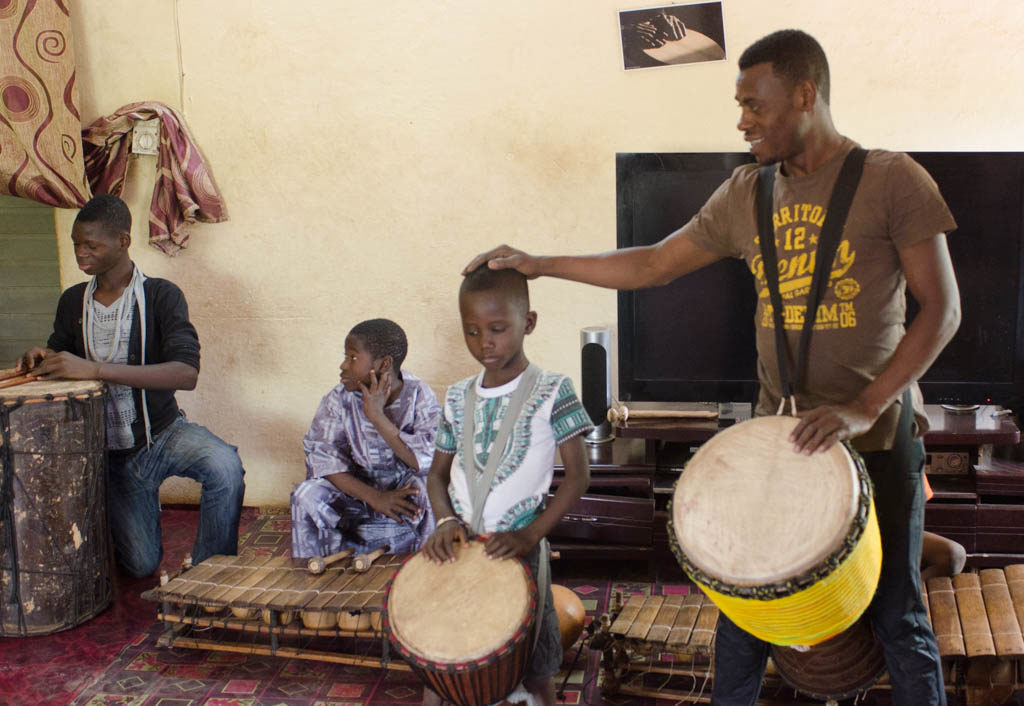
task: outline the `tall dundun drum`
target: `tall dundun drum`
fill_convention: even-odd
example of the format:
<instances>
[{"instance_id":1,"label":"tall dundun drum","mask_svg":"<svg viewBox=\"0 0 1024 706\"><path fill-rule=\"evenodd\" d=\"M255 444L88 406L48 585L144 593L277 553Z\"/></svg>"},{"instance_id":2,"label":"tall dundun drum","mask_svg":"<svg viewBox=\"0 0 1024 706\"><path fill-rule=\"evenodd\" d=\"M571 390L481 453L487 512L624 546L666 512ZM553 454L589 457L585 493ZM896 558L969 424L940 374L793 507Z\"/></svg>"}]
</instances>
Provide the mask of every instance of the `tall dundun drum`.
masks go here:
<instances>
[{"instance_id":1,"label":"tall dundun drum","mask_svg":"<svg viewBox=\"0 0 1024 706\"><path fill-rule=\"evenodd\" d=\"M835 444L829 451L808 456L794 452L788 437L799 421L791 417L759 417L727 428L705 443L689 461L675 487L668 535L683 569L735 624L759 638L778 645L814 645L840 633L855 622L873 598L881 567L881 545L872 499L872 486L859 456L844 444Z\"/></svg>"},{"instance_id":2,"label":"tall dundun drum","mask_svg":"<svg viewBox=\"0 0 1024 706\"><path fill-rule=\"evenodd\" d=\"M0 390L0 558L0 634L5 637L48 634L73 627L101 612L111 602L111 549L106 514L104 384L96 381L38 381Z\"/></svg>"},{"instance_id":3,"label":"tall dundun drum","mask_svg":"<svg viewBox=\"0 0 1024 706\"><path fill-rule=\"evenodd\" d=\"M524 675L532 649L537 589L529 569L521 559L493 560L483 555L484 542L474 541L456 545L457 561L438 565L429 561L422 552L412 555L397 572L386 590L384 624L385 633L417 675L445 700L461 706L482 706L499 702L515 690Z\"/></svg>"}]
</instances>

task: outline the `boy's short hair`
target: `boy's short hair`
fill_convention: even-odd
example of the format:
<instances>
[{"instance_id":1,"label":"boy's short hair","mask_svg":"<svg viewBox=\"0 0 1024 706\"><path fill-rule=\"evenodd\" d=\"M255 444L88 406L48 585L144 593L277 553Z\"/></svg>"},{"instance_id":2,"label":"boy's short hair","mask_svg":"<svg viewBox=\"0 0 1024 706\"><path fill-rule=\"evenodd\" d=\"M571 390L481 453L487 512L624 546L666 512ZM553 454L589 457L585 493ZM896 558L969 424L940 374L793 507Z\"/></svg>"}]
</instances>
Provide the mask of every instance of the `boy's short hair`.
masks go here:
<instances>
[{"instance_id":1,"label":"boy's short hair","mask_svg":"<svg viewBox=\"0 0 1024 706\"><path fill-rule=\"evenodd\" d=\"M102 194L93 197L84 205L75 218L75 222L84 223L99 223L103 225L110 235L117 235L121 233L130 234L132 221L131 212L123 200L113 194Z\"/></svg>"},{"instance_id":2,"label":"boy's short hair","mask_svg":"<svg viewBox=\"0 0 1024 706\"><path fill-rule=\"evenodd\" d=\"M773 72L794 86L801 81L809 79L817 88L818 93L826 105L830 103L830 79L828 62L823 48L812 36L800 30L786 29L774 32L760 39L746 49L741 56L738 63L740 69L744 70L761 63L771 63Z\"/></svg>"},{"instance_id":3,"label":"boy's short hair","mask_svg":"<svg viewBox=\"0 0 1024 706\"><path fill-rule=\"evenodd\" d=\"M395 371L399 372L407 353L408 344L406 335L401 327L390 319L377 318L364 321L357 324L350 330L349 335L359 338L366 349L376 358L391 356Z\"/></svg>"},{"instance_id":4,"label":"boy's short hair","mask_svg":"<svg viewBox=\"0 0 1024 706\"><path fill-rule=\"evenodd\" d=\"M526 276L514 269L505 269L491 270L486 262L465 275L460 288L460 295L469 292L500 290L515 304L521 306L524 313L530 310L528 280Z\"/></svg>"}]
</instances>

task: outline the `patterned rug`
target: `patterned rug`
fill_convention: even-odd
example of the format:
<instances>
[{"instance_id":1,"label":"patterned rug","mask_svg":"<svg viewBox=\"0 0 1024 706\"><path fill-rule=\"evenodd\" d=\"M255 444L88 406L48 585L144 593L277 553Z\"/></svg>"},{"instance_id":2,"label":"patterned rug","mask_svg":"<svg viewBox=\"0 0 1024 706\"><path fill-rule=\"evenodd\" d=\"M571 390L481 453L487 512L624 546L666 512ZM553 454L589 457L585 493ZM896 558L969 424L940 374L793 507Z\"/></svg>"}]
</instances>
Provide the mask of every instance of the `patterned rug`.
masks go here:
<instances>
[{"instance_id":1,"label":"patterned rug","mask_svg":"<svg viewBox=\"0 0 1024 706\"><path fill-rule=\"evenodd\" d=\"M155 621L156 604L143 602L154 619L127 643L113 661L77 695L72 703L87 706L111 705L152 706L252 706L260 705L309 706L380 706L421 703L422 684L408 672L332 664L316 661L157 646L157 641L165 628ZM290 543L290 527L287 515L269 513L258 516L240 537L240 553L259 556L281 556L287 554ZM566 660L558 684L567 678L563 704L602 704L596 679L599 655L584 649L575 668L570 666L579 644L566 653ZM553 568L555 581L573 589L583 602L589 621L600 616L615 589L629 593L652 590L650 584L560 578L557 561ZM686 590L685 586L668 590Z\"/></svg>"},{"instance_id":2,"label":"patterned rug","mask_svg":"<svg viewBox=\"0 0 1024 706\"><path fill-rule=\"evenodd\" d=\"M176 706L384 706L421 703L421 684L406 671L350 666L307 660L157 646L165 627L155 619L157 604L140 599L140 593L154 586L153 578L134 582L120 577L115 583L115 602L105 613L75 629L45 637L0 639L0 704ZM644 581L646 570L633 568L626 574L621 564L584 564L555 561L553 565L554 581L572 589L584 604L588 622L600 618L615 593L669 595L689 592L690 587L683 583L653 584ZM567 654L557 685L566 682L562 703L572 705L661 706L691 702L654 699L601 697L599 679L599 653L584 649L575 663L579 641ZM245 510L240 531L240 553L252 556L283 556L289 552L291 526L285 513ZM193 510L171 510L163 511L165 569L173 569L189 551L199 514ZM888 695L873 693L858 702L862 706L890 706ZM662 677L652 676L643 683L656 691L668 684ZM782 694L761 694L773 704L792 703ZM692 684L692 693L708 696L705 684ZM1024 706L1021 693L1007 704Z\"/></svg>"},{"instance_id":3,"label":"patterned rug","mask_svg":"<svg viewBox=\"0 0 1024 706\"><path fill-rule=\"evenodd\" d=\"M153 579L137 580L117 575L113 582L113 599L110 607L98 616L73 629L46 636L19 638L0 638L0 705L65 706L97 679L127 645L134 643L154 621L153 605L141 599L140 594L155 584ZM196 532L198 513L195 509L165 508L161 514L164 554L161 568L172 571L190 551ZM259 515L255 508L243 508L239 532L248 533Z\"/></svg>"}]
</instances>

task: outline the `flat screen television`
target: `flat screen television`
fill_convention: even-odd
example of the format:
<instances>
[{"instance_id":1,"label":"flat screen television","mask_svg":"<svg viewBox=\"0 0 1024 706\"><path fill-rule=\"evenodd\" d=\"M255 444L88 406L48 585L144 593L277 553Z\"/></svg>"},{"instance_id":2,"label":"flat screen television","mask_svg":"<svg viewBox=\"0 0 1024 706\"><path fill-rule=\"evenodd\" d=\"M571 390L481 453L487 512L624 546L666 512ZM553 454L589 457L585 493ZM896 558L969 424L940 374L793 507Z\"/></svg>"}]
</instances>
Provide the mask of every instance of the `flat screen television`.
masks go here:
<instances>
[{"instance_id":1,"label":"flat screen television","mask_svg":"<svg viewBox=\"0 0 1024 706\"><path fill-rule=\"evenodd\" d=\"M948 240L961 294L962 322L957 334L923 378L920 386L927 402L961 404L991 403L1017 408L1024 402L1024 177L1024 152L923 152L910 154L933 175L959 226ZM751 275L742 261L729 259L658 288L618 293L619 395L623 400L751 402L756 398L757 384L754 332L754 291ZM653 243L685 224L737 165L752 161L747 153L627 153L617 155L617 244L619 248ZM908 297L908 323L918 311L912 297Z\"/></svg>"}]
</instances>

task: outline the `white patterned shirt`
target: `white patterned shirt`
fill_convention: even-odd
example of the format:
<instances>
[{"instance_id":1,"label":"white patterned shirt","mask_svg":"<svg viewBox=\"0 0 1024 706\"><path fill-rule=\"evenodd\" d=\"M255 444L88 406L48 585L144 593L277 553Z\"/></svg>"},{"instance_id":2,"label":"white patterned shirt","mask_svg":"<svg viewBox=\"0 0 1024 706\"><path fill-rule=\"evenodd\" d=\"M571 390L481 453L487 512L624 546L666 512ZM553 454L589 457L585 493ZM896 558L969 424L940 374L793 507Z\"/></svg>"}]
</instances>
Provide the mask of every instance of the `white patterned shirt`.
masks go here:
<instances>
[{"instance_id":1,"label":"white patterned shirt","mask_svg":"<svg viewBox=\"0 0 1024 706\"><path fill-rule=\"evenodd\" d=\"M130 288L126 288L121 297L108 307L92 299L90 305L93 311L92 320L92 348L98 359L117 364L127 364L130 333L134 317L134 300ZM130 386L108 383L108 394L106 402L106 415L107 449L128 449L134 447L135 442L131 427L137 416L133 394L133 390ZM124 305L130 310L121 325L120 335L116 343L117 347L112 358L110 357L118 322L118 311L121 298L128 298Z\"/></svg>"},{"instance_id":2,"label":"white patterned shirt","mask_svg":"<svg viewBox=\"0 0 1024 706\"><path fill-rule=\"evenodd\" d=\"M518 530L531 523L543 505L552 481L555 452L558 445L592 429L592 424L574 390L571 379L564 375L543 371L526 400L504 450L483 511L483 532ZM504 385L492 388L481 388L482 374L457 382L447 390L436 442L437 451L454 455L448 491L453 510L465 522L471 521L472 509L465 473L465 450L463 446L463 425L467 386L475 382L477 401L474 415L473 474L482 475L494 440L522 374Z\"/></svg>"}]
</instances>

